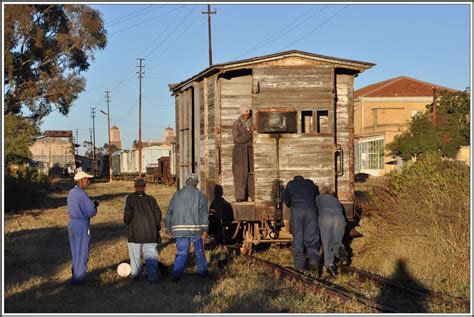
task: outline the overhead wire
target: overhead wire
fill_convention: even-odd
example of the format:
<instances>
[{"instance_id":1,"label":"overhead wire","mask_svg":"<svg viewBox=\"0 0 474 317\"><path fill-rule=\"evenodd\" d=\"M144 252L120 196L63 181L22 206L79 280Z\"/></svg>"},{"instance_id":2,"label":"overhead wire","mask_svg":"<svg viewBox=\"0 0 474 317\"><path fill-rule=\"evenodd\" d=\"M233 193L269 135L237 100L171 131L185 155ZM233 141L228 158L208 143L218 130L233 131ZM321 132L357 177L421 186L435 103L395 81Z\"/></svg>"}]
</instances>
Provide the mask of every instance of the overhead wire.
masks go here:
<instances>
[{"instance_id":1,"label":"overhead wire","mask_svg":"<svg viewBox=\"0 0 474 317\"><path fill-rule=\"evenodd\" d=\"M310 10L299 16L293 20L288 24L270 37L254 46L246 52L234 58L235 59L237 59L248 54L249 53L262 48L273 42L278 39L287 34L317 15L326 9L327 9L327 5L320 10L314 14L308 17L301 22L292 27L285 32L281 32L286 29L293 24L303 17L308 14L315 9L314 7Z\"/></svg>"},{"instance_id":2,"label":"overhead wire","mask_svg":"<svg viewBox=\"0 0 474 317\"><path fill-rule=\"evenodd\" d=\"M342 9L338 11L333 15L327 19L322 23L315 28L314 28L300 37L296 40L287 45L281 49L279 50L282 51L286 49L291 46L300 41L314 32L326 24L331 20L334 18L349 6L350 5L345 5Z\"/></svg>"},{"instance_id":3,"label":"overhead wire","mask_svg":"<svg viewBox=\"0 0 474 317\"><path fill-rule=\"evenodd\" d=\"M133 25L126 28L122 29L110 34L109 36L115 35L119 33L123 32L140 25L153 20L171 13L177 10L183 6L185 5L182 5L156 16Z\"/></svg>"},{"instance_id":4,"label":"overhead wire","mask_svg":"<svg viewBox=\"0 0 474 317\"><path fill-rule=\"evenodd\" d=\"M126 118L125 118L118 116L114 115L110 115L111 118L119 119L124 122L126 122L132 124L138 124L138 122L137 121L129 120ZM159 126L143 122L142 121L142 125L147 126L158 128L168 128L164 126ZM106 119L98 119L101 120L101 121Z\"/></svg>"},{"instance_id":5,"label":"overhead wire","mask_svg":"<svg viewBox=\"0 0 474 317\"><path fill-rule=\"evenodd\" d=\"M177 14L176 14L170 22L170 23L167 24L165 28L162 32L159 32L159 35L152 41L150 43L140 54L140 57L162 37L162 35L166 33L167 31L175 21L183 12L183 10L178 10ZM183 8L182 6L180 9Z\"/></svg>"},{"instance_id":6,"label":"overhead wire","mask_svg":"<svg viewBox=\"0 0 474 317\"><path fill-rule=\"evenodd\" d=\"M160 8L162 6L158 5L150 5L137 11L115 19L113 19L105 24L108 27L122 23L127 22L127 20L135 19L136 18L143 15L148 14ZM148 10L149 8L155 6L155 8ZM140 14L141 12L147 10L145 13Z\"/></svg>"},{"instance_id":7,"label":"overhead wire","mask_svg":"<svg viewBox=\"0 0 474 317\"><path fill-rule=\"evenodd\" d=\"M179 30L179 28L175 28L162 42L145 56L145 57L149 57L151 55L163 44L175 33ZM173 42L165 49L164 49L162 53L165 51L180 38L183 33L189 28L191 24L193 24L198 16L196 16L196 17L184 30L181 34L177 36ZM183 19L183 22L187 20L191 15L193 11L193 10L192 6L191 9Z\"/></svg>"},{"instance_id":8,"label":"overhead wire","mask_svg":"<svg viewBox=\"0 0 474 317\"><path fill-rule=\"evenodd\" d=\"M168 50L177 40L179 40L182 35L185 34L188 29L195 23L197 22L200 17L201 16L197 15L196 16L185 28L174 40L170 45L169 45L161 52L162 54ZM166 60L166 59L162 61L162 65Z\"/></svg>"}]
</instances>

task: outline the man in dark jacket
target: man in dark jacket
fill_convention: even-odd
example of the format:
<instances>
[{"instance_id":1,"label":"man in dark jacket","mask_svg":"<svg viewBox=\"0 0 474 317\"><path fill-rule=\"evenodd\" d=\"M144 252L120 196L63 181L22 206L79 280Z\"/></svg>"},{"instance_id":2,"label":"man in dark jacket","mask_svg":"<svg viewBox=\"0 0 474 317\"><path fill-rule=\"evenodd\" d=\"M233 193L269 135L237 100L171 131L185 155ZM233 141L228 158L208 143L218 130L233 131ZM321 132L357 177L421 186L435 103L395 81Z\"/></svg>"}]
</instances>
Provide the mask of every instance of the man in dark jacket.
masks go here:
<instances>
[{"instance_id":1,"label":"man in dark jacket","mask_svg":"<svg viewBox=\"0 0 474 317\"><path fill-rule=\"evenodd\" d=\"M315 200L317 195L319 195L319 190L312 180L306 179L302 176L296 176L288 183L284 193L284 200L288 208L291 208L290 223L293 241L294 266L296 270L302 271L305 267L305 261L304 250L306 247L306 254L309 261L310 270L318 274L320 257L319 253L320 245L318 221Z\"/></svg>"},{"instance_id":2,"label":"man in dark jacket","mask_svg":"<svg viewBox=\"0 0 474 317\"><path fill-rule=\"evenodd\" d=\"M158 255L156 249L160 236L159 232L161 227L161 222L162 214L155 198L145 193L146 184L144 179L139 178L135 182L135 192L127 196L126 203L124 209L124 222L128 227L128 247L131 265L131 272L132 276L135 281L139 280L142 272L141 257L142 253L145 260L148 280L151 284L157 282Z\"/></svg>"},{"instance_id":3,"label":"man in dark jacket","mask_svg":"<svg viewBox=\"0 0 474 317\"><path fill-rule=\"evenodd\" d=\"M253 159L251 155L250 147L252 146L252 133L255 129L250 118L250 110L248 104L243 104L238 108L241 115L234 123L232 129L234 144L232 155L232 167L234 180L235 198L237 202L247 201L249 197L254 197L254 188L253 179L249 173L250 168L253 163Z\"/></svg>"},{"instance_id":4,"label":"man in dark jacket","mask_svg":"<svg viewBox=\"0 0 474 317\"><path fill-rule=\"evenodd\" d=\"M206 196L196 187L199 181L197 174L191 173L186 178L186 186L174 194L170 202L166 219L166 229L172 232L172 236L176 239L176 253L172 276L173 281L179 281L184 271L185 266L191 242L193 242L198 272L200 276L204 277L208 275L207 263L203 248L203 242L207 237L209 220L208 203Z\"/></svg>"}]
</instances>

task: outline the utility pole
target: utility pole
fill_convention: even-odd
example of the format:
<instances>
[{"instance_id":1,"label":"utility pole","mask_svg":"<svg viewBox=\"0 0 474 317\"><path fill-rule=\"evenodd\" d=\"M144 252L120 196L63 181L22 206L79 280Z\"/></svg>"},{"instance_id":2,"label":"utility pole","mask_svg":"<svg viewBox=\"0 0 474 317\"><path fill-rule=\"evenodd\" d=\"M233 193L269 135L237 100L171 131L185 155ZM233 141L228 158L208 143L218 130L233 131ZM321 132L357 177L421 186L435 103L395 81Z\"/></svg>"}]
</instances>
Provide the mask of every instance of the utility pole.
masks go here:
<instances>
[{"instance_id":1,"label":"utility pole","mask_svg":"<svg viewBox=\"0 0 474 317\"><path fill-rule=\"evenodd\" d=\"M92 169L94 177L95 175L96 157L96 151L95 134L95 118L96 114L95 109L94 107L91 107L91 114L93 125L93 164Z\"/></svg>"},{"instance_id":2,"label":"utility pole","mask_svg":"<svg viewBox=\"0 0 474 317\"><path fill-rule=\"evenodd\" d=\"M75 145L78 144L79 144L78 136L79 132L79 129L75 129ZM78 147L75 146L75 152L77 156L78 154Z\"/></svg>"},{"instance_id":3,"label":"utility pole","mask_svg":"<svg viewBox=\"0 0 474 317\"><path fill-rule=\"evenodd\" d=\"M432 123L435 127L436 123L437 109L437 87L435 86L432 87L433 91L433 95L432 110Z\"/></svg>"},{"instance_id":4,"label":"utility pole","mask_svg":"<svg viewBox=\"0 0 474 317\"><path fill-rule=\"evenodd\" d=\"M111 143L110 126L110 112L109 108L110 98L110 91L105 91L105 94L107 106L108 126L108 140L109 164L109 182L112 182L112 147Z\"/></svg>"},{"instance_id":5,"label":"utility pole","mask_svg":"<svg viewBox=\"0 0 474 317\"><path fill-rule=\"evenodd\" d=\"M139 158L139 178L142 178L142 149L141 130L141 111L142 83L142 79L144 75L144 69L143 71L144 65L141 64L144 60L144 58L136 58L139 62L138 68L139 68L137 72L139 80L139 138L138 142Z\"/></svg>"},{"instance_id":6,"label":"utility pole","mask_svg":"<svg viewBox=\"0 0 474 317\"><path fill-rule=\"evenodd\" d=\"M216 14L217 12L216 10L212 11L211 12L210 5L209 3L207 6L207 12L202 11L202 14L207 14L208 16L208 30L209 48L209 66L212 66L212 51L211 28L211 14Z\"/></svg>"},{"instance_id":7,"label":"utility pole","mask_svg":"<svg viewBox=\"0 0 474 317\"><path fill-rule=\"evenodd\" d=\"M93 142L92 135L92 128L88 129L90 130L90 140L91 148L90 146L91 153L89 154L93 155L93 151L92 147L93 143L92 140Z\"/></svg>"}]
</instances>

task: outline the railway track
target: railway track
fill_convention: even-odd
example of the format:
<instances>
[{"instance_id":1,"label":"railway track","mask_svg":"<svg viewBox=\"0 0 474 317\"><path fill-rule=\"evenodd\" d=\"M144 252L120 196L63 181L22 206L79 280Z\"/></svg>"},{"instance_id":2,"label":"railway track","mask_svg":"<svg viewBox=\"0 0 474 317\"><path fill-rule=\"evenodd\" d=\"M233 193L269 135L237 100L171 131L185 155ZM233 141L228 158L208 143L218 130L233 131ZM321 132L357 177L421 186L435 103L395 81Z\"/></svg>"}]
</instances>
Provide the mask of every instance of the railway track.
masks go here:
<instances>
[{"instance_id":1,"label":"railway track","mask_svg":"<svg viewBox=\"0 0 474 317\"><path fill-rule=\"evenodd\" d=\"M395 307L391 307L384 303L377 302L358 292L340 285L335 284L331 278L323 278L297 271L292 268L283 266L251 256L245 255L244 258L248 261L253 262L253 265L259 265L277 274L290 282L299 284L308 290L324 294L331 297L336 297L345 300L353 300L374 310L374 312L385 313L404 313ZM405 284L395 281L351 267L341 267L341 275L348 275L355 276L360 282L370 282L380 287L389 287L405 294L413 294L419 298L424 298L434 303L448 305L455 303L464 306L469 307L469 301L463 298L455 297L411 285Z\"/></svg>"},{"instance_id":2,"label":"railway track","mask_svg":"<svg viewBox=\"0 0 474 317\"><path fill-rule=\"evenodd\" d=\"M277 264L250 256L243 256L249 261L253 262L254 265L259 265L271 271L275 272L283 278L291 282L300 284L310 291L322 293L331 297L341 298L343 300L354 300L372 309L376 312L387 313L400 313L396 309L386 306L366 298L360 294L354 292L334 284L329 281L320 279L310 275L307 275L288 267L284 267Z\"/></svg>"},{"instance_id":3,"label":"railway track","mask_svg":"<svg viewBox=\"0 0 474 317\"><path fill-rule=\"evenodd\" d=\"M390 287L398 289L402 291L429 298L432 301L439 304L449 304L452 302L462 305L469 306L469 301L463 298L451 296L447 294L440 293L416 286L402 283L373 274L353 267L347 266L341 266L339 271L343 274L350 274L356 276L358 280L362 282L369 281L374 283L379 286L384 287Z\"/></svg>"}]
</instances>

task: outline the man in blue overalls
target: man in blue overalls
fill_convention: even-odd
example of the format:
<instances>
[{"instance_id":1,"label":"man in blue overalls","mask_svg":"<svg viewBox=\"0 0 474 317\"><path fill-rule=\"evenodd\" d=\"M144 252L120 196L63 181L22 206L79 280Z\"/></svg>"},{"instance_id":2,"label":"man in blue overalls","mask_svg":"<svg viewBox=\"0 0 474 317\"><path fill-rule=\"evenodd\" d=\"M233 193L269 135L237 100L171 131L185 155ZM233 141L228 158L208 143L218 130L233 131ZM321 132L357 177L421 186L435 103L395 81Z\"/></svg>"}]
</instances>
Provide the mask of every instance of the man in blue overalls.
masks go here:
<instances>
[{"instance_id":1,"label":"man in blue overalls","mask_svg":"<svg viewBox=\"0 0 474 317\"><path fill-rule=\"evenodd\" d=\"M94 177L82 171L73 176L76 183L75 187L69 191L67 198L68 214L69 214L68 233L72 257L72 277L71 284L76 285L84 284L86 282L85 278L89 254L90 240L90 218L96 215L99 203L91 200L85 191L91 181L88 179Z\"/></svg>"},{"instance_id":2,"label":"man in blue overalls","mask_svg":"<svg viewBox=\"0 0 474 317\"><path fill-rule=\"evenodd\" d=\"M315 200L316 196L319 195L319 190L312 180L306 179L302 176L295 176L287 185L284 192L284 200L287 207L291 208L290 221L290 228L293 239L293 244L294 266L296 270L301 271L305 270L305 258L304 249L306 249L306 253L309 263L309 270L319 273L319 265L320 257L319 253L320 245L319 230L316 205Z\"/></svg>"}]
</instances>

